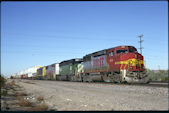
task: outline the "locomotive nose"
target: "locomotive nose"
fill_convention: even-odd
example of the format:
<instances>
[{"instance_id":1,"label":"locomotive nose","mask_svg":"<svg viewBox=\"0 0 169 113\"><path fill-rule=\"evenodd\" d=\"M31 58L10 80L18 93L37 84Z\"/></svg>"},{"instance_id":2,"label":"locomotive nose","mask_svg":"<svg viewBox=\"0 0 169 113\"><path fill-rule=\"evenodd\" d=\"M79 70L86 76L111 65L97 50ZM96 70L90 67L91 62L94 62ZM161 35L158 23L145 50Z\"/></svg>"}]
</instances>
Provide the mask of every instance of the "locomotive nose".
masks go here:
<instances>
[{"instance_id":1,"label":"locomotive nose","mask_svg":"<svg viewBox=\"0 0 169 113\"><path fill-rule=\"evenodd\" d=\"M143 60L143 56L139 53L135 53L135 58L139 60Z\"/></svg>"},{"instance_id":2,"label":"locomotive nose","mask_svg":"<svg viewBox=\"0 0 169 113\"><path fill-rule=\"evenodd\" d=\"M143 69L144 68L143 57L140 53L135 53L135 59L139 62L136 63L136 67L134 68L139 69Z\"/></svg>"},{"instance_id":3,"label":"locomotive nose","mask_svg":"<svg viewBox=\"0 0 169 113\"><path fill-rule=\"evenodd\" d=\"M137 54L135 52L135 57L137 60Z\"/></svg>"}]
</instances>

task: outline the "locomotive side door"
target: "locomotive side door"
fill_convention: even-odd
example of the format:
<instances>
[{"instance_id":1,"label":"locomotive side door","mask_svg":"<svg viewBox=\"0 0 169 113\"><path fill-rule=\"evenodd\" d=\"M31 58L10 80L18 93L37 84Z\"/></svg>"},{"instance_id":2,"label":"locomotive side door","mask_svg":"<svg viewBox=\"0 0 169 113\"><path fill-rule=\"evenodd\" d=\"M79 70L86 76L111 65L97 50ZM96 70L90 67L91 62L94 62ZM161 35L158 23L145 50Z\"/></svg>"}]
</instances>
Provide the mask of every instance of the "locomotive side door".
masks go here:
<instances>
[{"instance_id":1,"label":"locomotive side door","mask_svg":"<svg viewBox=\"0 0 169 113\"><path fill-rule=\"evenodd\" d=\"M116 70L114 66L115 66L114 63L116 61L115 50L113 49L109 50L108 49L107 56L107 62L109 66L109 69L107 70L111 71L115 71Z\"/></svg>"}]
</instances>

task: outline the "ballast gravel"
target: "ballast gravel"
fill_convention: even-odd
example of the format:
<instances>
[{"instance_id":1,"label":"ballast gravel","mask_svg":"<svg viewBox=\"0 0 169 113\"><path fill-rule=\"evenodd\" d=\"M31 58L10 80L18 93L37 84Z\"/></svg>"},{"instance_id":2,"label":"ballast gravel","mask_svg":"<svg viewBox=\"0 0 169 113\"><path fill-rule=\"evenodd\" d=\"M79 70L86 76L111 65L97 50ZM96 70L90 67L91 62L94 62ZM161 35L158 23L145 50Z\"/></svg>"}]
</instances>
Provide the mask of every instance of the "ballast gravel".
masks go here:
<instances>
[{"instance_id":1,"label":"ballast gravel","mask_svg":"<svg viewBox=\"0 0 169 113\"><path fill-rule=\"evenodd\" d=\"M104 110L108 111L135 110L139 110L137 111L144 110L168 110L168 88L160 87L137 86L133 85L124 85L112 84L84 83L80 82L58 81L36 80L16 80L16 83L24 87L27 92L32 94L36 96L43 96L44 98L45 103L47 103L50 109L60 111L95 111L99 110L100 111ZM36 84L31 84L25 83L25 81L31 82Z\"/></svg>"}]
</instances>

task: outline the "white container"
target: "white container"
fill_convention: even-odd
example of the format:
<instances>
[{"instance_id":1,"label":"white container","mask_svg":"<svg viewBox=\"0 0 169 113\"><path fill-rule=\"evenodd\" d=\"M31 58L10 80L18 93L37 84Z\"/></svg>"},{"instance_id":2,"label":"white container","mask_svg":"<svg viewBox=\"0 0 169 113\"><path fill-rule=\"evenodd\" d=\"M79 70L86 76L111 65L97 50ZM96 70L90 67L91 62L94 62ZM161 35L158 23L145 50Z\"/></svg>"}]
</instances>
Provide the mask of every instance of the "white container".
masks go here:
<instances>
[{"instance_id":1,"label":"white container","mask_svg":"<svg viewBox=\"0 0 169 113\"><path fill-rule=\"evenodd\" d=\"M37 69L38 69L42 66L35 66L28 68L24 70L18 72L13 75L17 78L21 78L21 75L28 75L28 77L31 77L36 75Z\"/></svg>"},{"instance_id":2,"label":"white container","mask_svg":"<svg viewBox=\"0 0 169 113\"><path fill-rule=\"evenodd\" d=\"M25 71L28 76L29 77L33 77L37 71L37 69L38 69L42 66L33 66L35 67L31 67L27 69L25 70L27 71Z\"/></svg>"},{"instance_id":3,"label":"white container","mask_svg":"<svg viewBox=\"0 0 169 113\"><path fill-rule=\"evenodd\" d=\"M17 78L19 77L20 79L21 75L28 75L28 77L30 77L34 76L37 71L37 69L38 69L42 66L34 66L29 68L28 68L19 72L16 74Z\"/></svg>"}]
</instances>

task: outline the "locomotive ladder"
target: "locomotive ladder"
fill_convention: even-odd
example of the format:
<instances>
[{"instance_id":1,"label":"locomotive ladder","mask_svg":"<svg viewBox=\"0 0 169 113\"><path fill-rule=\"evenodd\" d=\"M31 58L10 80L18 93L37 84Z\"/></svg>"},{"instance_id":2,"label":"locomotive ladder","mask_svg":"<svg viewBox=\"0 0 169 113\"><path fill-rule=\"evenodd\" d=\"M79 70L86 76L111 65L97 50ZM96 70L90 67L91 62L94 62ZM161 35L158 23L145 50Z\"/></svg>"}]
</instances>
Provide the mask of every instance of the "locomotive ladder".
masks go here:
<instances>
[{"instance_id":1,"label":"locomotive ladder","mask_svg":"<svg viewBox=\"0 0 169 113\"><path fill-rule=\"evenodd\" d=\"M123 70L126 70L124 69L128 70L130 65L130 62L126 62L128 63L121 64L120 69L120 75L121 77L120 77L123 82L122 77L122 76L123 76L121 72L122 68L123 67L124 67ZM128 69L126 68L127 66L128 64Z\"/></svg>"}]
</instances>

